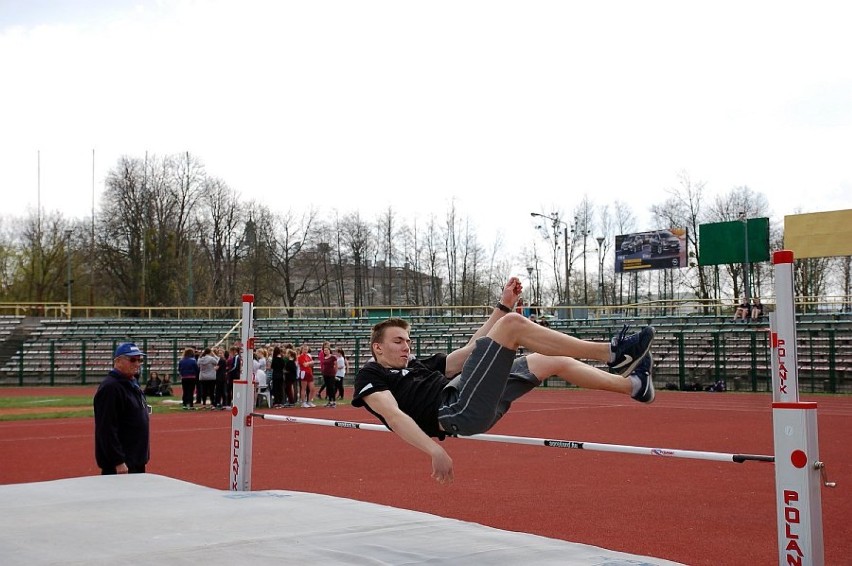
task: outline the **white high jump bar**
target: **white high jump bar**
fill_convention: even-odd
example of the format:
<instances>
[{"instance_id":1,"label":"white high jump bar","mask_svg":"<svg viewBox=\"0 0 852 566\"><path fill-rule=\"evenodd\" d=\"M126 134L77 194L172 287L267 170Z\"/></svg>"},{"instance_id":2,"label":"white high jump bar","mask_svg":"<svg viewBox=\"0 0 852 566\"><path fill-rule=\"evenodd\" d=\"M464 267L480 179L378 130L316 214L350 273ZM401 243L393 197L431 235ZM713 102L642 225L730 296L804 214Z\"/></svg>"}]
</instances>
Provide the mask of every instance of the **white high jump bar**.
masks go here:
<instances>
[{"instance_id":1,"label":"white high jump bar","mask_svg":"<svg viewBox=\"0 0 852 566\"><path fill-rule=\"evenodd\" d=\"M491 434L476 434L478 435L452 437L459 439L539 446L567 449L575 449L602 452L611 452L650 456L706 460L739 463L750 461L773 462L773 456L746 454L734 454L687 450L598 443L579 441ZM289 416L264 413L253 413L252 416L267 420L279 421L291 423L326 426L341 428L385 432L391 432L385 425Z\"/></svg>"}]
</instances>

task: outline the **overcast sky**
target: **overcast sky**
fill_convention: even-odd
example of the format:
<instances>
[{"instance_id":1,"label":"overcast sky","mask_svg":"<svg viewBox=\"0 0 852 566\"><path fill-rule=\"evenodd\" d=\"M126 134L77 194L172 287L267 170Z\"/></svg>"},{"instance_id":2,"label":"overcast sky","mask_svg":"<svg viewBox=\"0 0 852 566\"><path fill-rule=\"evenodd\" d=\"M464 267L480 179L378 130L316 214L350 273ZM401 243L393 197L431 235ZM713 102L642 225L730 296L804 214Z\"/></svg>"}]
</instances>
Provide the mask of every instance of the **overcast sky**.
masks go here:
<instances>
[{"instance_id":1,"label":"overcast sky","mask_svg":"<svg viewBox=\"0 0 852 566\"><path fill-rule=\"evenodd\" d=\"M23 215L38 199L37 154L41 151L41 206L83 218L91 213L93 148L95 152L95 194L99 198L105 175L119 157L190 151L246 199L266 199L274 209L328 205L369 218L390 206L405 216L443 214L451 199L476 223L485 241L501 231L511 254L538 238L529 211L572 210L585 194L600 205L623 199L635 210L639 230L652 228L647 205L664 201L683 169L712 196L745 185L767 196L776 220L787 214L849 208L852 203L852 36L847 2L642 2L358 1L240 2L91 0L79 1L0 0L0 178L5 214Z\"/></svg>"}]
</instances>

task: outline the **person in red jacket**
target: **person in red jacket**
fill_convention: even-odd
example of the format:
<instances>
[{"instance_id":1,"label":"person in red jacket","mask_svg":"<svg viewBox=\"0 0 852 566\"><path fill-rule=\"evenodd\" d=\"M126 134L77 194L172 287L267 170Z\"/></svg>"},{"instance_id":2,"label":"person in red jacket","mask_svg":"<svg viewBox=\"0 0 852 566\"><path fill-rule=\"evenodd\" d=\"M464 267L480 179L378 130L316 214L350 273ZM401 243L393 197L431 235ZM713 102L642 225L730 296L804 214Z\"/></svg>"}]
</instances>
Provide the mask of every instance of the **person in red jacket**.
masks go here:
<instances>
[{"instance_id":1,"label":"person in red jacket","mask_svg":"<svg viewBox=\"0 0 852 566\"><path fill-rule=\"evenodd\" d=\"M302 403L302 408L316 407L312 402L313 386L313 358L310 353L310 350L307 344L301 344L301 352L297 358L297 363L299 368L302 373L302 380L304 392L304 400Z\"/></svg>"},{"instance_id":2,"label":"person in red jacket","mask_svg":"<svg viewBox=\"0 0 852 566\"><path fill-rule=\"evenodd\" d=\"M323 348L323 354L321 364L321 371L323 378L326 391L327 400L326 407L336 407L336 396L337 388L336 384L337 362L337 357L332 351L331 347L326 343Z\"/></svg>"}]
</instances>

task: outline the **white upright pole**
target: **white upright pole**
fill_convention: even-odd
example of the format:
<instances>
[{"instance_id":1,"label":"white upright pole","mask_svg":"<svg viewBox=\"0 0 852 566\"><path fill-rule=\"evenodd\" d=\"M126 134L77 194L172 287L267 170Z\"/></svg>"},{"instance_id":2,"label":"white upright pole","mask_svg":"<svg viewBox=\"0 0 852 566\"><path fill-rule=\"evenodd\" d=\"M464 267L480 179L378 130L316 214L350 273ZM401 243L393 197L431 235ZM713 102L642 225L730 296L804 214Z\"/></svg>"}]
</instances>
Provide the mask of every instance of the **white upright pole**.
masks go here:
<instances>
[{"instance_id":1,"label":"white upright pole","mask_svg":"<svg viewBox=\"0 0 852 566\"><path fill-rule=\"evenodd\" d=\"M820 566L824 564L821 499L821 463L819 459L816 410L817 403L799 401L793 275L793 252L781 249L773 254L776 291L776 312L770 319L771 331L773 400L773 417L779 564L813 565Z\"/></svg>"},{"instance_id":2,"label":"white upright pole","mask_svg":"<svg viewBox=\"0 0 852 566\"><path fill-rule=\"evenodd\" d=\"M240 354L242 364L240 379L234 381L232 405L232 426L230 448L230 473L229 490L234 491L251 491L252 435L252 411L254 407L254 385L252 377L252 366L254 346L253 311L254 295L245 293L242 297L242 324L241 335L243 348Z\"/></svg>"}]
</instances>

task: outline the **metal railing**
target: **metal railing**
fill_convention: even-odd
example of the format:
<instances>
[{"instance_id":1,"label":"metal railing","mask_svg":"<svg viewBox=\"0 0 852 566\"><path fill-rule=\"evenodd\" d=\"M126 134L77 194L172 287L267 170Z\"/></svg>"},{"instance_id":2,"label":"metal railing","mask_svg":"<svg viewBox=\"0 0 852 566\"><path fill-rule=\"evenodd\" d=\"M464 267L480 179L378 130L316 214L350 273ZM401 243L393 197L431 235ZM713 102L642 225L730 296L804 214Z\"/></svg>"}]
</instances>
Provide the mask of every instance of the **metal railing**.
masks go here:
<instances>
[{"instance_id":1,"label":"metal railing","mask_svg":"<svg viewBox=\"0 0 852 566\"><path fill-rule=\"evenodd\" d=\"M237 320L240 316L240 307L190 306L97 306L73 305L66 302L0 302L0 315L51 318L71 318L196 319L200 318ZM690 298L652 300L618 305L584 305L535 307L536 314L561 319L581 320L630 316L642 318L661 316L696 316L707 315L722 316L733 312L738 301L703 300ZM255 318L377 318L391 316L487 316L493 307L489 305L423 305L410 305L330 306L255 306ZM797 297L796 312L831 314L852 312L852 295ZM774 310L774 297L769 296L761 300L767 313ZM531 312L529 307L521 309L527 315Z\"/></svg>"}]
</instances>

